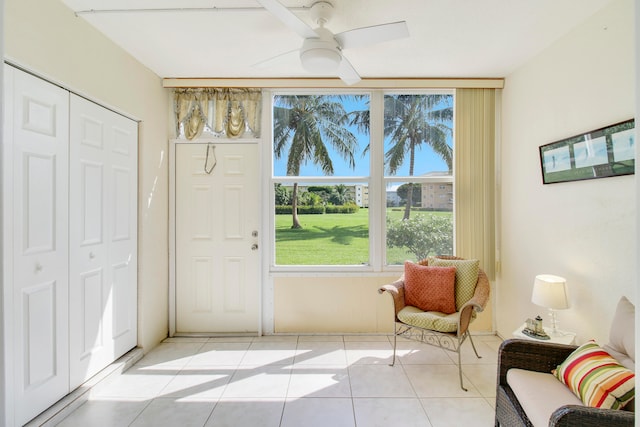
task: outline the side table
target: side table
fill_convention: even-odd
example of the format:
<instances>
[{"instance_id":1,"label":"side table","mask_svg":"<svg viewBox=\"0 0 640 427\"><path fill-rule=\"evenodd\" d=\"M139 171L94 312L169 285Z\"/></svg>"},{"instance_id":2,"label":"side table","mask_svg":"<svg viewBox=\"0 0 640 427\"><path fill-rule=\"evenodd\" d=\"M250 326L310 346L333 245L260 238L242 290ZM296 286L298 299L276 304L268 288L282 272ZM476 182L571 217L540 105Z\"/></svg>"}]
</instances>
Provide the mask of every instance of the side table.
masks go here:
<instances>
[{"instance_id":1,"label":"side table","mask_svg":"<svg viewBox=\"0 0 640 427\"><path fill-rule=\"evenodd\" d=\"M546 333L550 336L549 340L536 339L527 335L522 332L525 327L526 327L526 323L524 323L512 333L513 337L518 338L541 342L547 342L560 344L573 345L575 342L575 338L576 334L572 332L563 331L559 330L557 335L552 335L551 328L547 327L543 327Z\"/></svg>"}]
</instances>

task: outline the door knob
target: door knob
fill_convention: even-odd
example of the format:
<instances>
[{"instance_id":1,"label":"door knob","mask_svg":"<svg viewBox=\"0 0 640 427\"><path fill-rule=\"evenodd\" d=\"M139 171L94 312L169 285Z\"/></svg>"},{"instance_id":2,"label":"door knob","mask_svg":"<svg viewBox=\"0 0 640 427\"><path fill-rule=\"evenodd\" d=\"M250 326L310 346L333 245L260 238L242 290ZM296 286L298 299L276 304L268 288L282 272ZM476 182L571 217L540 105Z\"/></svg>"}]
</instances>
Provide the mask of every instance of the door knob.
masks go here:
<instances>
[{"instance_id":1,"label":"door knob","mask_svg":"<svg viewBox=\"0 0 640 427\"><path fill-rule=\"evenodd\" d=\"M254 251L258 249L258 244L255 244L255 243L251 246L251 250L255 250Z\"/></svg>"}]
</instances>

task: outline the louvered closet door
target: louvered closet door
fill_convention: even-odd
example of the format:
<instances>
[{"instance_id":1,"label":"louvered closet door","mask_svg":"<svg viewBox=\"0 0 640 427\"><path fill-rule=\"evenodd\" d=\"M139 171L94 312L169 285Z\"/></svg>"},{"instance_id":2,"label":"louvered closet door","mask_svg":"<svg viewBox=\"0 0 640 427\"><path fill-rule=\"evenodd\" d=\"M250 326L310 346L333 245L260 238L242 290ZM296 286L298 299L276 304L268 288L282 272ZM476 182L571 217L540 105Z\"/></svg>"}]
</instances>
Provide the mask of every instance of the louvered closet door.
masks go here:
<instances>
[{"instance_id":1,"label":"louvered closet door","mask_svg":"<svg viewBox=\"0 0 640 427\"><path fill-rule=\"evenodd\" d=\"M13 367L7 375L13 382L14 393L11 397L15 407L15 425L22 425L69 392L68 350L68 219L67 215L68 197L68 92L6 65L5 70L5 142L12 153L11 164L3 164L12 173L4 175L13 182L4 184L13 190L9 203L13 210L7 221L12 224L12 242L6 246L13 276L8 286L12 288L11 307L7 310L13 315L5 319L13 332L11 351Z\"/></svg>"},{"instance_id":2,"label":"louvered closet door","mask_svg":"<svg viewBox=\"0 0 640 427\"><path fill-rule=\"evenodd\" d=\"M135 122L85 99L71 95L70 138L70 359L72 388L82 383L136 345L137 239L136 201L137 195L137 126Z\"/></svg>"}]
</instances>

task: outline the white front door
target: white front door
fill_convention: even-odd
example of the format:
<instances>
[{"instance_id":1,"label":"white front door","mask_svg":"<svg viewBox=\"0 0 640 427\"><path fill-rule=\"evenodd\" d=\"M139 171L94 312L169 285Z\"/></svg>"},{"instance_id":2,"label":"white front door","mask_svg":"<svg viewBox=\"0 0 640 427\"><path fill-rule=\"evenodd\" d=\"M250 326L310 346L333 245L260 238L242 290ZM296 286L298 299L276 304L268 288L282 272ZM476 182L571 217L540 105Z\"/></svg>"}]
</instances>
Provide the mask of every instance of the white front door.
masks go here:
<instances>
[{"instance_id":1,"label":"white front door","mask_svg":"<svg viewBox=\"0 0 640 427\"><path fill-rule=\"evenodd\" d=\"M176 145L175 175L176 291L176 333L257 333L259 329L260 287L259 225L261 216L260 207L259 152L257 143L217 144L190 143Z\"/></svg>"},{"instance_id":2,"label":"white front door","mask_svg":"<svg viewBox=\"0 0 640 427\"><path fill-rule=\"evenodd\" d=\"M9 302L11 318L5 318L11 326L13 339L10 347L13 358L13 370L6 375L12 378L14 386L12 396L15 403L15 425L22 425L69 392L68 337L68 119L69 92L8 66L5 69L5 141L12 154L2 166L12 173L5 176L12 199L8 203L14 210L7 213L7 220L12 222L11 242L7 242L8 259L12 260L7 266L14 274L7 284L12 290Z\"/></svg>"}]
</instances>

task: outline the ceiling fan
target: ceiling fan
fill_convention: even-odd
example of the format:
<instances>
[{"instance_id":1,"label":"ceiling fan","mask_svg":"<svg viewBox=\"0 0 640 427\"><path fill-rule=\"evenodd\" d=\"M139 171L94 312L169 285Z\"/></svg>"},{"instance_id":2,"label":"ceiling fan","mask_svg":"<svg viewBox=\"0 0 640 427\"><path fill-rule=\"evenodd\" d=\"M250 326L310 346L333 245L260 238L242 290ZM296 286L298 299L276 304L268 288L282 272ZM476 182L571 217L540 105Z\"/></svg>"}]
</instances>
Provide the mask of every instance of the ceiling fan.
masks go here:
<instances>
[{"instance_id":1,"label":"ceiling fan","mask_svg":"<svg viewBox=\"0 0 640 427\"><path fill-rule=\"evenodd\" d=\"M316 1L310 8L311 15L318 28L313 29L289 10L277 0L256 0L268 11L288 27L304 38L302 48L279 55L255 65L264 67L285 57L299 52L299 58L304 69L311 73L317 74L336 75L347 84L351 85L360 81L361 77L352 65L343 54L343 49L348 49L362 47L386 41L409 37L408 28L405 21L401 21L354 29L334 34L323 26L332 18L333 5L327 1Z\"/></svg>"}]
</instances>

